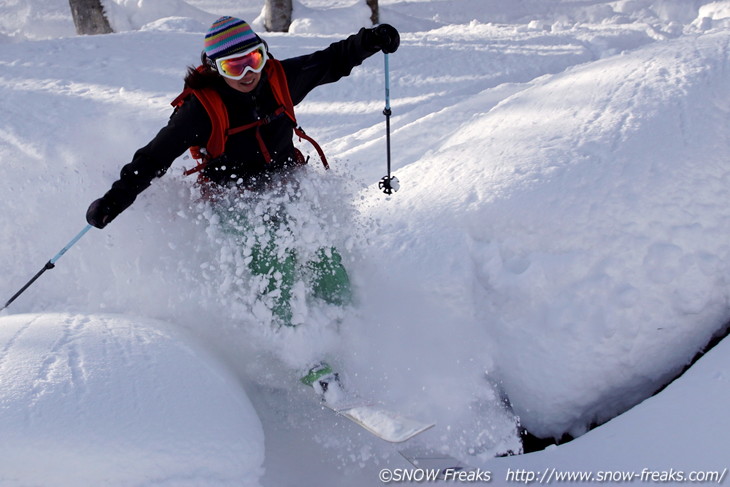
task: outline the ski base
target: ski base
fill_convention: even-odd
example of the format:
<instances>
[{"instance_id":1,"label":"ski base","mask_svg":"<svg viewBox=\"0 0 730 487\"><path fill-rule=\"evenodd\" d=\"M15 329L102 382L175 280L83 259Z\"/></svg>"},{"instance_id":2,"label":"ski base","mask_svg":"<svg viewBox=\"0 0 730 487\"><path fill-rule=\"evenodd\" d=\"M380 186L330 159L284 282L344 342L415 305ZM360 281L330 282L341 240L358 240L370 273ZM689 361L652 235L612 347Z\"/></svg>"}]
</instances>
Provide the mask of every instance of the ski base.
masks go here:
<instances>
[{"instance_id":1,"label":"ski base","mask_svg":"<svg viewBox=\"0 0 730 487\"><path fill-rule=\"evenodd\" d=\"M335 405L330 405L325 400L323 404L340 415L345 417L374 435L386 441L393 443L402 443L427 430L435 425L432 423L426 423L406 417L378 406L365 404L353 407L339 408Z\"/></svg>"},{"instance_id":2,"label":"ski base","mask_svg":"<svg viewBox=\"0 0 730 487\"><path fill-rule=\"evenodd\" d=\"M403 416L377 405L370 404L344 389L337 373L326 363L321 363L314 367L300 381L311 387L319 396L323 406L346 418L382 440L393 443L402 443L427 430L434 426L434 423L427 423Z\"/></svg>"}]
</instances>

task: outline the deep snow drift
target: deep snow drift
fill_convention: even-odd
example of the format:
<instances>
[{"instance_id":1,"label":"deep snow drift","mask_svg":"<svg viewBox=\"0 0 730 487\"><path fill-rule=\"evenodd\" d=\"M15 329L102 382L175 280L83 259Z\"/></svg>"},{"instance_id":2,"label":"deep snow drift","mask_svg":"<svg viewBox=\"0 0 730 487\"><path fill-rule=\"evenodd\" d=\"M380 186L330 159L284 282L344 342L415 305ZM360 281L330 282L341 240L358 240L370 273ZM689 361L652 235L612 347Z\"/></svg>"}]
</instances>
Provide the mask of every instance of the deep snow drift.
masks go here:
<instances>
[{"instance_id":1,"label":"deep snow drift","mask_svg":"<svg viewBox=\"0 0 730 487\"><path fill-rule=\"evenodd\" d=\"M119 316L45 313L41 315L22 314L2 318L0 370L2 374L0 429L4 433L0 449L0 480L3 485L147 485L151 483L174 485L257 485L263 459L263 432L255 411L233 374L210 353L164 323Z\"/></svg>"},{"instance_id":2,"label":"deep snow drift","mask_svg":"<svg viewBox=\"0 0 730 487\"><path fill-rule=\"evenodd\" d=\"M147 397L125 397L124 388L138 374L151 398L161 383L141 370L126 370L88 395L71 373L82 369L93 379L125 366L127 357L94 353L106 340L144 352L136 337L159 331L172 358L153 363L177 402L206 394L205 379L191 383L180 361L222 378L223 415L212 413L202 426L215 430L233 424L245 447L230 435L218 440L251 451L244 463L228 462L200 484L221 484L243 472L251 485L297 485L316 472L318 485L337 485L345 475L353 485L377 485L378 468L402 465L393 448L322 412L310 394L296 385L297 373L310 362L326 356L342 370L345 380L370 398L438 425L415 443L455 455L473 465L530 465L554 460L576 469L590 452L615 451L604 466L633 468L641 459L624 457L606 435L633 442L629 428L597 430L564 447L537 455L493 461L494 454L520 450L516 422L542 437L584 433L592 422L608 420L642 400L685 365L728 319L728 173L727 2L639 1L599 2L449 2L381 2L383 19L402 29L402 48L391 57L394 167L403 189L391 198L378 193L377 182L385 173L382 55L369 59L348 78L317 90L296 109L301 125L322 144L334 163L327 174L313 162L302 175L301 236L289 242L303 254L328 242L342 250L357 290L357 304L343 313L300 299L296 313L303 325L291 331L270 328L236 244L225 236L181 169L193 163L184 157L106 230L91 232L9 309L0 365L18 371L17 391L45 390L52 416L73 421L77 410L110 422L97 395L107 395L133 418L154 417L169 406ZM206 22L220 14L259 15L258 2L164 2L152 6L122 1L109 4L113 22L127 32L102 37L75 37L59 0L55 17L39 22L40 3L0 5L2 19L0 148L4 218L0 220L2 290L9 297L82 227L86 206L108 188L124 162L165 123L186 66L196 63ZM363 24L360 5L323 0L296 4L299 25L293 33L265 35L277 57L295 56L323 47ZM721 433L728 426L708 414L672 446L661 436L655 440L674 459L691 444L706 448L704 468L723 468L720 445L703 436L710 423ZM631 412L637 423L653 417L668 430L676 423L665 393ZM28 416L22 422L3 422L3 436L53 441L55 435ZM156 472L141 473L141 483L154 483L188 473L184 454ZM29 363L13 359L26 328L41 336ZM37 382L45 361L69 365L58 383ZM0 402L3 414L16 418L31 396ZM705 415L705 404L682 402L681 414ZM75 323L86 323L73 347L63 345ZM262 217L276 200L264 197L251 208ZM706 373L704 387L717 388L719 365ZM141 438L149 446L169 432L161 428ZM201 411L184 409L174 418L177 425ZM135 333L121 337L108 331L108 322ZM58 476L73 485L74 476L60 464ZM87 347L87 368L72 365ZM179 441L192 442L205 433L197 429ZM683 391L703 387L700 377Z\"/></svg>"},{"instance_id":3,"label":"deep snow drift","mask_svg":"<svg viewBox=\"0 0 730 487\"><path fill-rule=\"evenodd\" d=\"M461 300L460 307L474 312L475 332L486 324L490 351L506 392L527 429L541 436L560 435L564 430L578 433L593 420L601 422L636 403L682 368L727 318L727 229L730 213L723 197L728 179L726 137L728 86L726 76L728 34L721 33L658 43L633 53L607 58L534 83L491 110L470 111L472 119L437 149L398 173L406 190L389 204L374 211L408 215L406 223L385 231L385 256L411 269L409 278L434 285L433 298L443 294L442 286ZM487 91L450 110L489 106L493 94Z\"/></svg>"}]
</instances>

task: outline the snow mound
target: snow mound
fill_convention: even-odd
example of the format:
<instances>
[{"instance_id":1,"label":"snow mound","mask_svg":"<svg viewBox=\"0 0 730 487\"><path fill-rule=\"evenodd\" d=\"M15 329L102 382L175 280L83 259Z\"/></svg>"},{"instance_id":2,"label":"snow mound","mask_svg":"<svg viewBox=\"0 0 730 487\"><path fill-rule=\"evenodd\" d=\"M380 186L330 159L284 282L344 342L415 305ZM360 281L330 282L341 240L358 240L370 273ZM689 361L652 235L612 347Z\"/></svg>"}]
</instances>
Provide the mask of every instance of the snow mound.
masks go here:
<instances>
[{"instance_id":1,"label":"snow mound","mask_svg":"<svg viewBox=\"0 0 730 487\"><path fill-rule=\"evenodd\" d=\"M700 7L698 12L697 19L691 24L696 28L700 30L719 29L723 28L727 29L730 24L730 1L720 1L718 2L712 2Z\"/></svg>"},{"instance_id":2,"label":"snow mound","mask_svg":"<svg viewBox=\"0 0 730 487\"><path fill-rule=\"evenodd\" d=\"M0 483L5 486L24 485L168 485L259 485L264 454L262 426L247 396L234 376L204 349L163 323L111 315L23 314L0 318L0 376L4 379L0 397Z\"/></svg>"},{"instance_id":3,"label":"snow mound","mask_svg":"<svg viewBox=\"0 0 730 487\"><path fill-rule=\"evenodd\" d=\"M730 213L724 201L728 177L725 134L728 119L726 71L728 36L726 32L659 43L539 79L494 107L489 90L463 103L462 108L474 114L441 148L397 173L407 189L372 213L386 222L389 214L407 216L408 221L385 231L384 244L375 251L415 271L413 282L433 283L425 291L454 309L474 309L475 316L460 321L461 334L474 337L480 325L489 331L484 346L523 425L539 436L582 435L591 423L605 421L647 397L680 370L725 322L728 272L726 227Z\"/></svg>"},{"instance_id":4,"label":"snow mound","mask_svg":"<svg viewBox=\"0 0 730 487\"><path fill-rule=\"evenodd\" d=\"M294 2L293 20L288 32L295 34L317 34L348 33L355 32L361 27L369 27L373 24L370 19L371 11L365 2L359 2L348 5L337 5L324 8L310 8L299 2ZM265 8L260 17L254 22L262 26L265 13Z\"/></svg>"},{"instance_id":5,"label":"snow mound","mask_svg":"<svg viewBox=\"0 0 730 487\"><path fill-rule=\"evenodd\" d=\"M0 43L23 41L29 39L45 39L75 35L75 30L71 13L68 2L41 0L26 0L22 2L13 1L7 2L0 2L0 32L4 35L0 36Z\"/></svg>"},{"instance_id":6,"label":"snow mound","mask_svg":"<svg viewBox=\"0 0 730 487\"><path fill-rule=\"evenodd\" d=\"M595 475L599 472L632 471L638 476L645 471L644 482L648 480L648 471L666 475L672 470L676 481L680 471L686 481L692 471L716 472L724 478L728 473L723 442L730 424L727 413L730 402L730 342L725 340L696 362L691 368L659 394L648 399L617 418L569 443L532 454L492 460L487 464L497 478L506 478L507 469L528 469L532 471L545 471L558 466L561 471L592 471ZM717 477L714 481L707 477L707 483L723 484ZM592 485L586 482L573 485ZM671 427L666 423L672 417Z\"/></svg>"},{"instance_id":7,"label":"snow mound","mask_svg":"<svg viewBox=\"0 0 730 487\"><path fill-rule=\"evenodd\" d=\"M194 7L182 0L157 0L153 2L145 2L134 0L104 0L102 3L109 22L115 32L137 30L151 23L163 22L170 17L170 13L174 12L175 17L185 19L185 21L167 21L167 26L171 31L173 26L179 26L183 32L196 31L203 31L215 19L214 15Z\"/></svg>"}]
</instances>

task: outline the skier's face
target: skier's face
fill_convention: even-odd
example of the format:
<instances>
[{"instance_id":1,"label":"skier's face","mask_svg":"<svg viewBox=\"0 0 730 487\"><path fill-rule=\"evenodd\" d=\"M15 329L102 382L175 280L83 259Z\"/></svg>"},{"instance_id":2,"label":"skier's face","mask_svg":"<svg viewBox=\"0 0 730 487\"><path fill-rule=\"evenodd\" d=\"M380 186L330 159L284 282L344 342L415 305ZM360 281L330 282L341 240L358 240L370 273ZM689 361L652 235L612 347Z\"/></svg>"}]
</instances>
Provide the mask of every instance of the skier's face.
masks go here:
<instances>
[{"instance_id":1,"label":"skier's face","mask_svg":"<svg viewBox=\"0 0 730 487\"><path fill-rule=\"evenodd\" d=\"M255 73L250 71L245 74L243 78L236 80L224 77L225 82L232 88L236 90L244 93L248 93L254 90L258 84L261 78L261 72Z\"/></svg>"}]
</instances>

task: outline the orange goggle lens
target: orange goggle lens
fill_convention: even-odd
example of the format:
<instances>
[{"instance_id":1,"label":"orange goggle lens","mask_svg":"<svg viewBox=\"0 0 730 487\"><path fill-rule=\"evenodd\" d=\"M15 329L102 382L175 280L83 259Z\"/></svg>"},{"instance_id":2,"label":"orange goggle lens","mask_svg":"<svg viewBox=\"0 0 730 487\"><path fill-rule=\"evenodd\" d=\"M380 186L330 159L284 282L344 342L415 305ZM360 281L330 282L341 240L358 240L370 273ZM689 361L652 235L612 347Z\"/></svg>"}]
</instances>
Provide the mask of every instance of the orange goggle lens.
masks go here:
<instances>
[{"instance_id":1,"label":"orange goggle lens","mask_svg":"<svg viewBox=\"0 0 730 487\"><path fill-rule=\"evenodd\" d=\"M218 71L223 76L233 79L242 79L248 70L256 73L260 72L263 68L268 58L265 49L263 45L259 45L248 51L221 58L216 60Z\"/></svg>"}]
</instances>

